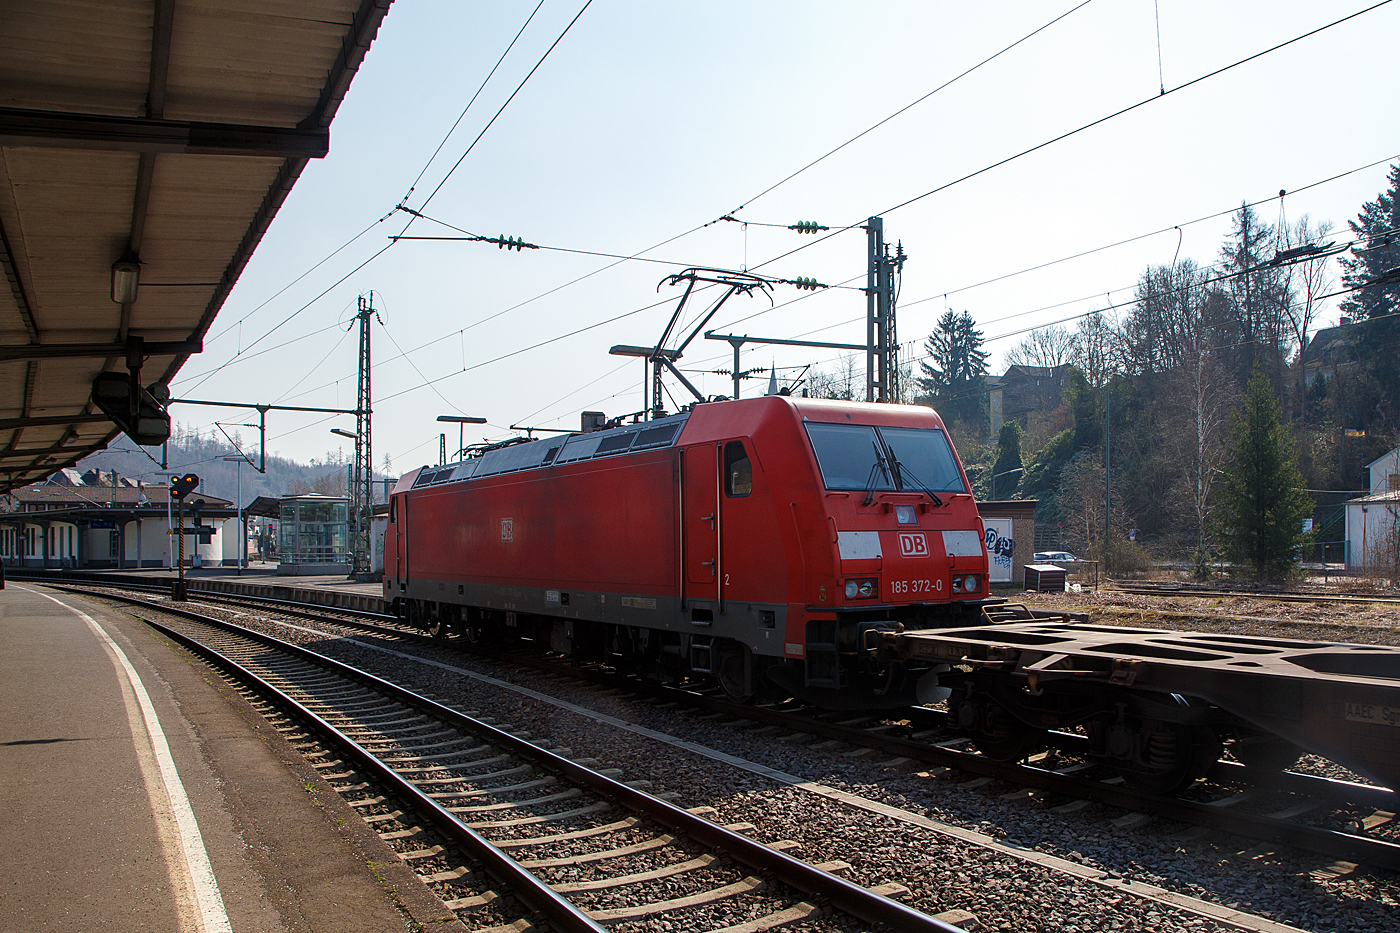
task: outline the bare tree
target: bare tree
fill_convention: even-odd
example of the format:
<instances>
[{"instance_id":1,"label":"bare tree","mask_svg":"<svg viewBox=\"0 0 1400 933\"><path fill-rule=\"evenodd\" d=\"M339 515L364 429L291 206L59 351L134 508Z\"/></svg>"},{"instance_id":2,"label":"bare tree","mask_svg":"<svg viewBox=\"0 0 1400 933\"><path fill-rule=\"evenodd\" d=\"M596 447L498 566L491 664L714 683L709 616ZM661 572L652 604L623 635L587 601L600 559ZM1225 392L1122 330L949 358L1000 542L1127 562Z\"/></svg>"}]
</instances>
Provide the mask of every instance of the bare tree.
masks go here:
<instances>
[{"instance_id":1,"label":"bare tree","mask_svg":"<svg viewBox=\"0 0 1400 933\"><path fill-rule=\"evenodd\" d=\"M854 400L857 396L857 388L863 380L859 378L859 358L856 352L848 352L843 354L834 361L829 369L814 367L809 370L807 375L808 393L810 397L843 400Z\"/></svg>"},{"instance_id":2,"label":"bare tree","mask_svg":"<svg viewBox=\"0 0 1400 933\"><path fill-rule=\"evenodd\" d=\"M1184 415L1176 429L1168 432L1177 465L1177 493L1187 506L1194 525L1194 562L1199 574L1206 568L1213 534L1216 480L1227 456L1224 437L1232 407L1233 394L1227 374L1216 357L1203 347L1198 347L1194 362L1177 370L1173 380L1176 397L1182 405Z\"/></svg>"},{"instance_id":3,"label":"bare tree","mask_svg":"<svg viewBox=\"0 0 1400 933\"><path fill-rule=\"evenodd\" d=\"M1057 497L1064 528L1064 545L1082 557L1102 560L1105 497L1104 492L1104 472L1101 460L1092 452L1083 451L1070 460L1061 474Z\"/></svg>"},{"instance_id":4,"label":"bare tree","mask_svg":"<svg viewBox=\"0 0 1400 933\"><path fill-rule=\"evenodd\" d=\"M1311 323L1321 310L1321 297L1331 291L1335 278L1331 257L1311 258L1286 267L1289 294L1291 299L1285 306L1285 313L1296 344L1296 352L1292 368L1293 400L1297 407L1297 417L1301 420L1306 412L1304 357ZM1333 227L1329 220L1313 225L1306 213L1287 231L1284 246L1290 248L1317 243L1331 233Z\"/></svg>"},{"instance_id":5,"label":"bare tree","mask_svg":"<svg viewBox=\"0 0 1400 933\"><path fill-rule=\"evenodd\" d=\"M1075 352L1073 361L1084 375L1091 386L1101 387L1107 379L1116 342L1116 335L1113 323L1103 311L1095 311L1080 319L1075 336Z\"/></svg>"},{"instance_id":6,"label":"bare tree","mask_svg":"<svg viewBox=\"0 0 1400 933\"><path fill-rule=\"evenodd\" d=\"M1063 327L1052 326L1031 331L1023 341L1006 354L1006 362L1010 365L1040 367L1051 369L1074 361L1077 349L1075 334Z\"/></svg>"},{"instance_id":7,"label":"bare tree","mask_svg":"<svg viewBox=\"0 0 1400 933\"><path fill-rule=\"evenodd\" d=\"M1142 275L1136 288L1136 301L1122 326L1121 356L1124 370L1133 376L1168 371L1190 364L1206 323L1206 291L1203 285L1207 273L1188 258L1170 266L1150 266Z\"/></svg>"}]
</instances>

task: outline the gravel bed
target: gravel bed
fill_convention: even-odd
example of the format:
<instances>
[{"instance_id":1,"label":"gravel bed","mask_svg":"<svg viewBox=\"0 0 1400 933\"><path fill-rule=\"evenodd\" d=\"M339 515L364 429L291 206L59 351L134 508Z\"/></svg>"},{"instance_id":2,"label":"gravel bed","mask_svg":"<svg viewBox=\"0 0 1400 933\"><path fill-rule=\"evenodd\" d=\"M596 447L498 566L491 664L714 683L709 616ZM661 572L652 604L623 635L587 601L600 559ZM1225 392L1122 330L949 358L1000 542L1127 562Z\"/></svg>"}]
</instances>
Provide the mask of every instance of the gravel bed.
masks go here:
<instances>
[{"instance_id":1,"label":"gravel bed","mask_svg":"<svg viewBox=\"0 0 1400 933\"><path fill-rule=\"evenodd\" d=\"M1010 598L1038 610L1086 613L1094 623L1286 638L1400 646L1400 606L1381 603L1313 603L1271 600L1248 596L1207 597L1149 596L1103 590L1076 594L1013 593Z\"/></svg>"},{"instance_id":2,"label":"gravel bed","mask_svg":"<svg viewBox=\"0 0 1400 933\"><path fill-rule=\"evenodd\" d=\"M227 612L238 622L317 649L464 708L480 710L622 771L624 780L649 779L652 792L676 792L680 806L716 806L721 822L752 821L759 840L792 839L802 844L793 854L813 863L839 857L853 865L847 876L866 885L897 881L912 889L902 900L929 913L960 907L976 914L984 930L1210 930L1227 928L1193 914L1113 891L1016 859L831 802L669 746L659 751L654 741L452 673L368 650L349 642L255 621L255 614ZM819 749L780 741L617 695L608 696L569 681L473 659L449 647L396 645L393 649L475 671L845 791L1119 875L1308 929L1400 931L1400 885L1391 873L1361 871L1332 879L1309 874L1328 860L1288 850L1265 856L1250 842L1229 837L1178 846L1166 836L1182 827L1154 820L1128 831L1113 828L1107 820L1122 813L1093 804L1072 815L1051 814L1036 800L1013 803L996 799L1004 785L969 789L860 758L841 758L841 748ZM634 929L667 930L661 920Z\"/></svg>"}]
</instances>

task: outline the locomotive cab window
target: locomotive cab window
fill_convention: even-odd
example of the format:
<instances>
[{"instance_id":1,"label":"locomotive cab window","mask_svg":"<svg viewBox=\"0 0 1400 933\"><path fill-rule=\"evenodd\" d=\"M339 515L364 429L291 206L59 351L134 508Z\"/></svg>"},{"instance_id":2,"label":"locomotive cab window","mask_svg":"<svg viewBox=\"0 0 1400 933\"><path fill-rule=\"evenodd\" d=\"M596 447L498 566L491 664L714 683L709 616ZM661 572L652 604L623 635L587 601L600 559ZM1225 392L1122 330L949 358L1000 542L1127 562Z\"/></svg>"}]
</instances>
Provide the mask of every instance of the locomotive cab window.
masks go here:
<instances>
[{"instance_id":1,"label":"locomotive cab window","mask_svg":"<svg viewBox=\"0 0 1400 933\"><path fill-rule=\"evenodd\" d=\"M726 494L730 497L746 497L752 493L752 463L748 456L743 443L739 441L731 441L724 446L724 459L726 483Z\"/></svg>"},{"instance_id":2,"label":"locomotive cab window","mask_svg":"<svg viewBox=\"0 0 1400 933\"><path fill-rule=\"evenodd\" d=\"M827 490L963 492L967 489L946 435L940 429L887 427L849 424L810 423L806 426Z\"/></svg>"}]
</instances>

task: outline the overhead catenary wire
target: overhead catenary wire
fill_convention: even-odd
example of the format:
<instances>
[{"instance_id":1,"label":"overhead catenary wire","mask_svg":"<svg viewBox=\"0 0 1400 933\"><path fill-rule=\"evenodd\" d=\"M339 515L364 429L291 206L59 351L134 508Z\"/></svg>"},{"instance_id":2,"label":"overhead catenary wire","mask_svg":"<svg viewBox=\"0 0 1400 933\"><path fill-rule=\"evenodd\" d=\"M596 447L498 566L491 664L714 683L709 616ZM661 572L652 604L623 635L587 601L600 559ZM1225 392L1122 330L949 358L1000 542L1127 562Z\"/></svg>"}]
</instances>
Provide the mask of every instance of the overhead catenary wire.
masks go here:
<instances>
[{"instance_id":1,"label":"overhead catenary wire","mask_svg":"<svg viewBox=\"0 0 1400 933\"><path fill-rule=\"evenodd\" d=\"M930 91L793 172L746 200L728 214L732 215L743 210L751 204L834 155L865 136L966 77L1086 6L1091 0L1083 0L1078 4L939 85ZM718 220L731 219L727 215Z\"/></svg>"},{"instance_id":2,"label":"overhead catenary wire","mask_svg":"<svg viewBox=\"0 0 1400 933\"><path fill-rule=\"evenodd\" d=\"M940 291L926 297L900 303L900 308L904 309L995 283L1062 263L1207 221L1234 214L1243 206L1253 208L1277 199L1277 194L1254 201L1113 242L967 285ZM1287 190L1295 194L1327 184L1400 158L1399 153ZM1047 311L1088 300L1102 294L1103 290L1096 290L1092 294L978 323L992 323ZM788 301L771 308L766 308L719 326L729 328L792 303ZM805 336L864 320L864 315L827 325L799 336ZM1110 291L1117 291L1134 286L1121 286ZM1054 326L1055 321L1040 326ZM844 282L855 281L857 277Z\"/></svg>"},{"instance_id":3,"label":"overhead catenary wire","mask_svg":"<svg viewBox=\"0 0 1400 933\"><path fill-rule=\"evenodd\" d=\"M905 308L952 294L981 286L981 285L1003 280L1012 276L1022 274L1085 255L1111 248L1182 227L1229 215L1237 211L1239 207L1233 207L1227 210L1219 211L1177 224L1100 247L1078 253L1002 276L995 277L975 284L954 289L921 299L901 302L901 307ZM1088 295L988 320L980 323L993 323L1041 313L1081 302L1102 294L1103 290L1099 289ZM1300 192L1334 181L1390 161L1398 156L1392 156L1384 159L1374 160L1366 164L1290 190ZM1054 321L1039 324L1033 327L1020 329L988 339L989 342L1023 334L1041 328L1074 321L1097 312L1091 311L1081 313ZM778 304L772 308L764 308L720 326L730 328L762 315L813 296L811 292ZM805 336L863 320L863 316L814 329L799 336ZM459 331L423 344L407 352L412 353L463 332ZM725 358L728 354L719 354L713 357L705 357L695 361L699 364ZM850 283L858 280L861 276L857 275L837 283L834 287L847 287ZM1266 203L1275 198L1269 197L1246 203L1251 207ZM448 374L448 377L441 377L433 382L467 371L470 367L464 366L458 373ZM1109 291L1120 291L1134 286L1128 285L1115 288ZM745 349L744 353L752 352L760 346L756 344L753 349ZM520 351L516 351L510 355L526 351L533 348L525 348ZM491 360L477 365L485 365L497 360ZM444 223L433 218L425 218L440 223Z\"/></svg>"},{"instance_id":4,"label":"overhead catenary wire","mask_svg":"<svg viewBox=\"0 0 1400 933\"><path fill-rule=\"evenodd\" d=\"M1377 3L1187 81L1161 93L1147 98L960 176L929 190L900 202L871 216L885 216L1060 142L1178 92L1194 86L1373 11L1394 1L1380 0ZM847 231L861 227L866 221L861 220L834 229L828 233L769 259L752 268L756 269L789 257Z\"/></svg>"},{"instance_id":5,"label":"overhead catenary wire","mask_svg":"<svg viewBox=\"0 0 1400 933\"><path fill-rule=\"evenodd\" d=\"M959 184L1124 115L1176 93L1226 73L1258 59L1357 18L1388 4L1393 0L1380 0L1372 5L1192 79L1104 116L923 193L887 208L881 215L889 214Z\"/></svg>"},{"instance_id":6,"label":"overhead catenary wire","mask_svg":"<svg viewBox=\"0 0 1400 933\"><path fill-rule=\"evenodd\" d=\"M564 29L539 59L468 146L463 153L418 207L419 211L425 209L460 166L505 110L525 86L591 5L592 0L586 1Z\"/></svg>"},{"instance_id":7,"label":"overhead catenary wire","mask_svg":"<svg viewBox=\"0 0 1400 933\"><path fill-rule=\"evenodd\" d=\"M866 130L854 137L810 163L785 177L753 197L746 200L737 210L741 210L750 203L767 194L791 180L809 169L857 140L882 125L897 117L925 100L972 73L1021 44L1078 10L1087 5L1092 0L1084 0L1064 13L1047 22L1009 45L1004 47L981 61L945 82L899 110L868 128ZM559 251L575 252L587 255L596 255L608 258L615 258L620 262L641 259L644 254L669 243L682 238L720 221L727 219L735 220L738 222L745 223L745 221L737 221L735 218L723 217L716 220L707 222L696 226L687 231L639 252L626 256L616 254L598 253L592 253L580 250L561 250ZM427 204L456 169L462 160L460 158L458 161L434 190L418 209L419 212L424 208ZM560 288L568 287L593 275L612 267L611 265L574 280L533 299L529 301L538 300L538 298L552 293ZM485 320L490 320L524 305L530 302L526 302L505 310ZM414 218L411 218L409 224L404 227L405 232L414 219L422 214L417 212ZM423 219L429 219L447 226L453 226L440 221L426 217ZM564 32L567 33L569 28L572 28L573 22L571 22ZM457 229L464 233L469 233L461 228L453 227L453 229ZM575 22L582 14L583 10L580 10L579 14L575 18ZM402 207L408 198L406 196L400 206ZM475 145L476 140L468 148L467 152L470 152L471 146ZM587 9L587 2L583 9ZM560 39L564 38L562 33ZM400 236L402 239L403 235L401 232ZM462 156L465 158L466 152ZM556 46L559 40L556 40Z\"/></svg>"},{"instance_id":8,"label":"overhead catenary wire","mask_svg":"<svg viewBox=\"0 0 1400 933\"><path fill-rule=\"evenodd\" d=\"M638 253L622 254L583 249L522 242L506 236L494 237L477 235L448 222L419 212L420 218L463 234L459 237L435 236L391 236L392 240L439 242L480 242L497 245L498 247L547 251L664 265L679 268L707 267L705 263L693 261L682 261L647 257ZM791 229L791 225L766 225ZM792 284L786 280L775 279L779 283ZM822 285L823 288L846 287Z\"/></svg>"},{"instance_id":9,"label":"overhead catenary wire","mask_svg":"<svg viewBox=\"0 0 1400 933\"><path fill-rule=\"evenodd\" d=\"M935 94L986 64L999 57L1006 52L1036 35L1040 32L1091 2L1091 0L1083 0L1083 1L1063 14L1053 19L1010 45L1007 46L941 85L905 107L886 118L850 140L811 163L795 172L771 186L763 192L751 198L735 210L742 210L744 206L770 192L808 169L846 146L904 112L931 96ZM555 41L517 87L507 100L467 148L462 155L423 202L416 210L411 212L414 216L410 217L409 221L401 232L399 238L402 238L415 219L420 216L421 212L436 195L447 181L457 169L476 144L509 104L524 85L558 44L564 37L587 9L593 0L587 0L579 12ZM625 261L634 260L640 258L642 253L648 252L656 247L652 247L631 256L624 257L611 254L594 253L591 255L597 255L604 256L608 258L615 258L619 261ZM688 235L709 224L704 224L664 242L672 242L680 237ZM577 252L585 254L590 254L580 250L560 250L570 252ZM382 254L382 250L365 263L365 264ZM364 263L350 273L351 274L363 267ZM402 201L399 208L406 209L406 206ZM397 238L391 240L390 245L397 242ZM305 308L295 311L293 316L298 313ZM218 372L222 366L212 372ZM417 181L415 180L414 187L416 187ZM839 229L836 233L843 232ZM336 285L341 284L338 281Z\"/></svg>"},{"instance_id":10,"label":"overhead catenary wire","mask_svg":"<svg viewBox=\"0 0 1400 933\"><path fill-rule=\"evenodd\" d=\"M559 44L590 5L593 0L586 0L583 6L570 22L540 58L526 76L522 79L508 98L499 108L470 144L462 155L419 207L425 207L446 183L476 145L543 64L550 54ZM330 291L341 284L352 275L359 271L372 262L395 244L391 239L390 243L372 255L311 300L287 316L270 330L266 332L246 348L251 349L305 310ZM401 210L408 210L402 203L386 215L331 254L332 256L353 242L374 226L383 222ZM211 376L227 367L241 357L235 356L208 373L202 380L191 388L196 389ZM298 282L322 263L318 263L316 267L296 279ZM411 216L404 229L411 225L415 217Z\"/></svg>"},{"instance_id":11,"label":"overhead catenary wire","mask_svg":"<svg viewBox=\"0 0 1400 933\"><path fill-rule=\"evenodd\" d=\"M1144 101L1122 109L1076 129L999 161L967 175L900 203L889 209L885 213L899 209L937 192L945 190L953 185L990 170L1095 126L1142 106L1149 101ZM1152 99L1156 99L1197 84L1207 79L1223 73L1269 53L1285 47L1324 30L1340 24L1389 3L1391 0L1383 0L1381 2L1297 37L1271 47L1234 63L1182 84ZM799 250L815 244L810 242L780 255L760 265L766 265L791 255ZM836 230L830 235L854 228L860 224L853 224L847 227ZM553 339L561 339L581 331L576 331ZM515 351L510 355L515 355L531 348Z\"/></svg>"},{"instance_id":12,"label":"overhead catenary wire","mask_svg":"<svg viewBox=\"0 0 1400 933\"><path fill-rule=\"evenodd\" d=\"M476 101L544 4L544 0L539 1L488 73L413 181L399 203L400 207L406 205L417 186Z\"/></svg>"}]
</instances>

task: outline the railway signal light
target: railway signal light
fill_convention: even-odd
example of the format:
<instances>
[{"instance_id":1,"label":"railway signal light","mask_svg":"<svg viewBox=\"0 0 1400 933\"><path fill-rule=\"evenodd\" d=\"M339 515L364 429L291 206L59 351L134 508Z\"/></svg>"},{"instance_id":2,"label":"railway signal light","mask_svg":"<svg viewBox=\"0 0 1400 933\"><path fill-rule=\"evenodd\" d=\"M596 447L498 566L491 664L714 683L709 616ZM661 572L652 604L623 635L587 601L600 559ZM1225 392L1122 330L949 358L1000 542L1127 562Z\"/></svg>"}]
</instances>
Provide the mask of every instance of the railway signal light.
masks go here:
<instances>
[{"instance_id":1,"label":"railway signal light","mask_svg":"<svg viewBox=\"0 0 1400 933\"><path fill-rule=\"evenodd\" d=\"M829 227L817 224L816 222L802 221L789 226L788 229L803 234L814 234L820 231L826 231L830 229Z\"/></svg>"},{"instance_id":2,"label":"railway signal light","mask_svg":"<svg viewBox=\"0 0 1400 933\"><path fill-rule=\"evenodd\" d=\"M173 499L180 500L199 486L201 480L197 474L188 473L171 479L170 494Z\"/></svg>"}]
</instances>

